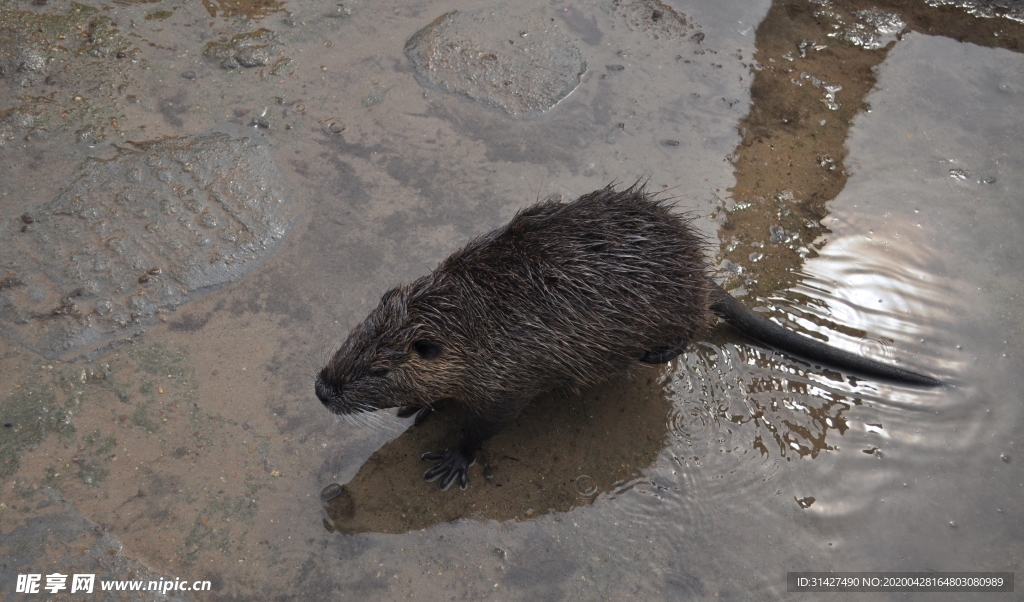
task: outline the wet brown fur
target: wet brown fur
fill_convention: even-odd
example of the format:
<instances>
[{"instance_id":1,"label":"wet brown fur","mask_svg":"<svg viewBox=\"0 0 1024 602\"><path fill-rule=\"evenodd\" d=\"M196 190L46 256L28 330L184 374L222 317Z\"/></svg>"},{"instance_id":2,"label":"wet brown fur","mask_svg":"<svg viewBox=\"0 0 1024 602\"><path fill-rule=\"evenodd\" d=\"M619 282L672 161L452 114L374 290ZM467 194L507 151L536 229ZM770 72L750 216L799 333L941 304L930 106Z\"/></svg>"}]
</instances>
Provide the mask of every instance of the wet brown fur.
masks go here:
<instances>
[{"instance_id":1,"label":"wet brown fur","mask_svg":"<svg viewBox=\"0 0 1024 602\"><path fill-rule=\"evenodd\" d=\"M630 369L649 351L696 339L716 320L711 310L713 284L709 276L703 241L685 218L673 213L669 205L636 185L620 192L609 186L568 203L545 201L522 210L507 225L471 241L427 275L390 291L333 356L317 377L317 393L332 412L346 414L400 406L428 406L442 400L454 400L488 421L507 422L538 394L560 386L577 389Z\"/></svg>"}]
</instances>

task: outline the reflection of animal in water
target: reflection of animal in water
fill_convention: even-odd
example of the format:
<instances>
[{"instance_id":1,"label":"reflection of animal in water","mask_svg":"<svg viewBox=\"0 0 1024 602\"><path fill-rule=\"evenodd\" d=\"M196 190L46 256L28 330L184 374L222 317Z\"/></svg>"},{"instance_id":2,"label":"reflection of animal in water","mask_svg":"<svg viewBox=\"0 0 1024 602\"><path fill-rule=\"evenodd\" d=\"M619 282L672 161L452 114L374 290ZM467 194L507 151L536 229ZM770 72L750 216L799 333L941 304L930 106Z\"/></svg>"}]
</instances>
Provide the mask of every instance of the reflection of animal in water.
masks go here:
<instances>
[{"instance_id":1,"label":"reflection of animal in water","mask_svg":"<svg viewBox=\"0 0 1024 602\"><path fill-rule=\"evenodd\" d=\"M468 471L481 444L513 420L533 397L558 386L577 389L625 371L639 363L664 363L678 355L720 317L751 337L782 350L864 374L918 385L937 386L937 380L845 352L787 330L746 308L712 281L701 239L689 223L638 185L619 192L608 186L568 204L547 200L521 211L507 225L474 240L442 262L432 273L385 293L376 309L356 328L315 378L316 395L331 412L344 415L402 406L399 415L417 415L418 422L443 401L464 405L472 412L459 443L443 452L423 454L424 459L438 463L423 475L446 489L456 478L465 489Z\"/></svg>"}]
</instances>

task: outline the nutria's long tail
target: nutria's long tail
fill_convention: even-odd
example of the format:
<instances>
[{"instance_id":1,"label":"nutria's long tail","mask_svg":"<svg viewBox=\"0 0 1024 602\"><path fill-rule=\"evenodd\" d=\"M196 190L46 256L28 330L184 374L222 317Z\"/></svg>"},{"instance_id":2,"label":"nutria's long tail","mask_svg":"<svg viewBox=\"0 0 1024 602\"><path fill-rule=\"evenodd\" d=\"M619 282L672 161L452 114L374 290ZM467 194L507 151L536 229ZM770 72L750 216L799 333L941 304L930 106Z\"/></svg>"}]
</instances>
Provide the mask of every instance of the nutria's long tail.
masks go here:
<instances>
[{"instance_id":1,"label":"nutria's long tail","mask_svg":"<svg viewBox=\"0 0 1024 602\"><path fill-rule=\"evenodd\" d=\"M943 384L934 378L885 364L831 347L819 341L806 337L782 327L748 308L717 285L712 293L712 310L730 324L746 335L771 347L803 357L807 359L860 373L866 376L877 377L899 382L932 387Z\"/></svg>"}]
</instances>

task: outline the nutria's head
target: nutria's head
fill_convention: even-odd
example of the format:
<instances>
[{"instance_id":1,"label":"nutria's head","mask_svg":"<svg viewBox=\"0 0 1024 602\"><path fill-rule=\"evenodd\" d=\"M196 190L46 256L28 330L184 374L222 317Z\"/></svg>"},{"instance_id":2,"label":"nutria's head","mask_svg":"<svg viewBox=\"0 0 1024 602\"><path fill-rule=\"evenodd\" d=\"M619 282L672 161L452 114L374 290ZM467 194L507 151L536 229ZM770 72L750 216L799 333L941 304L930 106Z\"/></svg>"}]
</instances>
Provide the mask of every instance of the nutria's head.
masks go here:
<instances>
[{"instance_id":1,"label":"nutria's head","mask_svg":"<svg viewBox=\"0 0 1024 602\"><path fill-rule=\"evenodd\" d=\"M447 341L437 319L438 314L424 298L430 284L428 276L408 285L389 290L368 317L352 331L346 341L321 370L315 380L316 395L328 409L337 414L346 415L392 407L429 405L437 401L454 396L463 371L463 363Z\"/></svg>"}]
</instances>

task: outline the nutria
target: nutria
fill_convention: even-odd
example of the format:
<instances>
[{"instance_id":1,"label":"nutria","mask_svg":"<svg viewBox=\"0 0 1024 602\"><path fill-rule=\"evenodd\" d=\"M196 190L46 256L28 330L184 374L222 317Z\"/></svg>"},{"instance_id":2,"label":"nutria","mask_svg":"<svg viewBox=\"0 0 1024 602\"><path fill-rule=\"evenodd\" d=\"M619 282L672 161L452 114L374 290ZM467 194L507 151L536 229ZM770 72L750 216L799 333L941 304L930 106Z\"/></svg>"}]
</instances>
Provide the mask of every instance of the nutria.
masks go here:
<instances>
[{"instance_id":1,"label":"nutria","mask_svg":"<svg viewBox=\"0 0 1024 602\"><path fill-rule=\"evenodd\" d=\"M685 218L672 212L669 204L635 185L621 192L610 186L566 203L549 200L521 210L507 225L475 239L443 261L434 271L408 284L386 291L378 305L333 355L315 379L316 395L331 412L346 415L400 406L400 415L416 414L418 420L445 401L461 404L473 411L460 442L444 452L424 454L423 458L438 463L423 475L429 481L439 478L443 490L457 478L462 488L467 486L467 471L482 443L514 419L531 399L558 386L577 390L642 363L664 363L675 357L721 317L747 335L780 349L860 373L919 385L938 386L935 379L862 358L792 332L751 311L712 281L703 241Z\"/></svg>"}]
</instances>

